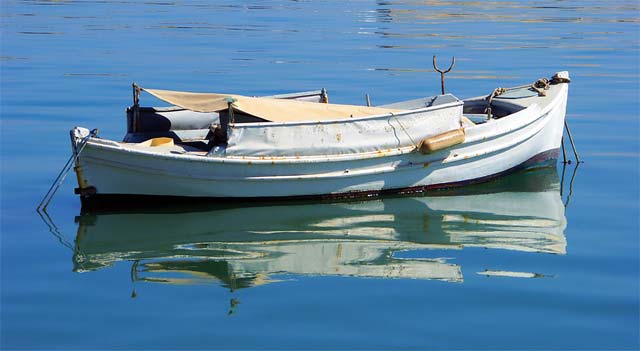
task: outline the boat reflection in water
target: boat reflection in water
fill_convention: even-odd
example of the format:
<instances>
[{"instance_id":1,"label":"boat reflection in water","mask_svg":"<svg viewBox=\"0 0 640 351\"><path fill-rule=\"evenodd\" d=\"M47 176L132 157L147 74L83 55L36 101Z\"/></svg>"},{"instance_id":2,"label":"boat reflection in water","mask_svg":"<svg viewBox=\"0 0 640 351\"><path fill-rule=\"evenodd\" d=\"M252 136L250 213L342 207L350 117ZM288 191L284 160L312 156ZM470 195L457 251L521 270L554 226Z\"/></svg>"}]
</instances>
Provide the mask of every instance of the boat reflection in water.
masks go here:
<instances>
[{"instance_id":1,"label":"boat reflection in water","mask_svg":"<svg viewBox=\"0 0 640 351\"><path fill-rule=\"evenodd\" d=\"M553 168L544 168L516 174L491 183L464 188L460 191L442 191L433 196L387 198L358 202L318 203L261 203L227 206L187 208L130 213L87 213L75 218L79 224L73 259L75 271L90 271L109 266L120 261L134 261L132 277L136 280L181 284L202 284L219 283L232 289L255 286L275 281L274 275L299 275L426 279L463 282L460 266L450 263L444 258L398 258L394 254L406 250L457 249L476 247L556 254L565 254L566 246L564 231L566 224L557 171ZM495 275L502 275L506 272L497 271Z\"/></svg>"}]
</instances>

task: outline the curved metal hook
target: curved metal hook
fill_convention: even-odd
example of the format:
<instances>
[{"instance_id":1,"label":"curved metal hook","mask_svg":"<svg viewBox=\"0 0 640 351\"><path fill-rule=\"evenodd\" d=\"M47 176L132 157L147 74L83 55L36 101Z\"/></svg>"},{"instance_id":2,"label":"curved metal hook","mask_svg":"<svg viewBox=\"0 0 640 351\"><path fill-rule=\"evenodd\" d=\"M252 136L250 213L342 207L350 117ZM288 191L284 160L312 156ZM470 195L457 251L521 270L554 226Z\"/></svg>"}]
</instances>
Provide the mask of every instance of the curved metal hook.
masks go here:
<instances>
[{"instance_id":1,"label":"curved metal hook","mask_svg":"<svg viewBox=\"0 0 640 351\"><path fill-rule=\"evenodd\" d=\"M452 62L448 69L444 71L443 71L437 67L436 55L433 55L433 66L435 70L436 71L440 73L441 77L441 91L443 95L445 94L444 83L444 78L445 74L449 72L454 68L455 64L455 56L452 57Z\"/></svg>"},{"instance_id":2,"label":"curved metal hook","mask_svg":"<svg viewBox=\"0 0 640 351\"><path fill-rule=\"evenodd\" d=\"M436 55L433 55L433 66L436 71L442 74L448 73L449 72L454 68L455 64L455 56L452 57L452 61L451 64L447 70L443 71L437 67Z\"/></svg>"}]
</instances>

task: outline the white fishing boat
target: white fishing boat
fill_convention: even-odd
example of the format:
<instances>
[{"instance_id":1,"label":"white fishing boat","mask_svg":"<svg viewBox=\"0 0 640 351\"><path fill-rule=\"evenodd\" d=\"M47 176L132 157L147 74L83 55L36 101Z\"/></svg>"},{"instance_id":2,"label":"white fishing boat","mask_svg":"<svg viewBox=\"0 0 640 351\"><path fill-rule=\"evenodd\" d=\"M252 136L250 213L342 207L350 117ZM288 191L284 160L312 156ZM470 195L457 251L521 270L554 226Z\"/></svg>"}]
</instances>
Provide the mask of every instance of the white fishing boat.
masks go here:
<instances>
[{"instance_id":1,"label":"white fishing boat","mask_svg":"<svg viewBox=\"0 0 640 351\"><path fill-rule=\"evenodd\" d=\"M134 85L134 105L127 110L128 131L122 142L103 139L87 129L76 127L70 131L80 195L83 202L116 200L122 197L155 196L240 199L257 198L344 197L369 196L385 193L407 193L459 186L484 181L523 168L557 159L561 145L567 100L569 77L567 72L558 72L550 80L541 79L532 84L506 89L498 88L489 95L463 100L447 94L373 107L365 106L330 104L325 91L266 97L248 97L230 94L192 93L140 88ZM138 94L142 90L174 106L169 108L139 108Z\"/></svg>"}]
</instances>

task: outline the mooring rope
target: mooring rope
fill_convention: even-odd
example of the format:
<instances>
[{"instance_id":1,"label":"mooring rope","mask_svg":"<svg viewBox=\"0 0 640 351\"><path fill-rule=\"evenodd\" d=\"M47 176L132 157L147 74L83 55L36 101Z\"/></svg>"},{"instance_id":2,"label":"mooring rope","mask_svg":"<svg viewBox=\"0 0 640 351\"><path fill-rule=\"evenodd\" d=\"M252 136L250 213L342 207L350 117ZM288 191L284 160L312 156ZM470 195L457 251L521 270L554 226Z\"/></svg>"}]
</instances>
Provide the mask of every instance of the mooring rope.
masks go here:
<instances>
[{"instance_id":1,"label":"mooring rope","mask_svg":"<svg viewBox=\"0 0 640 351\"><path fill-rule=\"evenodd\" d=\"M414 147L416 149L420 148L418 146L413 139L409 134L403 125L396 116L393 116L393 117L400 126L403 131L407 136Z\"/></svg>"},{"instance_id":2,"label":"mooring rope","mask_svg":"<svg viewBox=\"0 0 640 351\"><path fill-rule=\"evenodd\" d=\"M491 105L494 98L503 94L509 91L517 90L525 88L529 88L536 92L539 97L546 96L546 90L550 89L551 84L565 83L569 83L571 81L567 78L559 77L555 74L550 81L546 78L541 78L530 84L527 84L514 87L506 88L499 87L493 90L493 92L487 96L487 106L486 110L488 119L492 119L492 109Z\"/></svg>"},{"instance_id":3,"label":"mooring rope","mask_svg":"<svg viewBox=\"0 0 640 351\"><path fill-rule=\"evenodd\" d=\"M568 77L562 76L559 74L555 74L550 80L546 78L541 78L530 84L507 88L501 88L501 87L494 89L492 93L487 96L487 105L486 109L487 115L487 120L492 119L492 102L494 98L505 93L506 92L525 88L529 88L537 93L539 97L546 96L546 90L549 90L552 85L563 83L570 83L571 81ZM577 163L582 163L577 151L568 123L565 118L564 124L573 152L576 158ZM566 159L566 153L564 143L564 137L561 141L563 159L563 163L572 163Z\"/></svg>"},{"instance_id":4,"label":"mooring rope","mask_svg":"<svg viewBox=\"0 0 640 351\"><path fill-rule=\"evenodd\" d=\"M64 166L41 201L38 206L36 210L38 211L42 208L44 212L64 180L86 145L89 139L94 136L98 134L98 129L92 129L89 134L80 141L74 148L73 153Z\"/></svg>"}]
</instances>

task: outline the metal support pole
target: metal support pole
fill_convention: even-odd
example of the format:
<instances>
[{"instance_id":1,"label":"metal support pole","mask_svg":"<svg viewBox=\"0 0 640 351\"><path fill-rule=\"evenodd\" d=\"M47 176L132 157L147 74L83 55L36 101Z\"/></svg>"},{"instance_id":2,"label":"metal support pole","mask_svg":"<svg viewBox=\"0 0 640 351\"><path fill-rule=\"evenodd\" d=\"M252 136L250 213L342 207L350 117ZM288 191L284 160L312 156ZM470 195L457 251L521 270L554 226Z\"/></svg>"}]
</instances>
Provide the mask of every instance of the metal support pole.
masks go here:
<instances>
[{"instance_id":1,"label":"metal support pole","mask_svg":"<svg viewBox=\"0 0 640 351\"><path fill-rule=\"evenodd\" d=\"M228 141L228 132L230 125L235 123L234 110L232 105L237 101L235 98L227 98L226 101L228 105L228 109L227 114L220 114L220 127L222 134L222 139L225 146L227 145Z\"/></svg>"},{"instance_id":2,"label":"metal support pole","mask_svg":"<svg viewBox=\"0 0 640 351\"><path fill-rule=\"evenodd\" d=\"M140 123L139 118L140 113L139 106L139 97L141 89L135 82L133 84L132 82L133 104L133 111L132 132L136 132L140 129L139 127Z\"/></svg>"},{"instance_id":3,"label":"metal support pole","mask_svg":"<svg viewBox=\"0 0 640 351\"><path fill-rule=\"evenodd\" d=\"M365 94L366 102L367 106L370 107L371 105L369 94Z\"/></svg>"},{"instance_id":4,"label":"metal support pole","mask_svg":"<svg viewBox=\"0 0 640 351\"><path fill-rule=\"evenodd\" d=\"M576 156L576 159L577 163L582 163L582 161L580 159L577 151L571 134L570 129L566 120L565 119L564 126L565 124L565 128L569 137L570 142L575 156Z\"/></svg>"},{"instance_id":5,"label":"metal support pole","mask_svg":"<svg viewBox=\"0 0 640 351\"><path fill-rule=\"evenodd\" d=\"M229 121L232 125L233 124L235 123L234 112L233 106L233 102L228 102L228 107Z\"/></svg>"},{"instance_id":6,"label":"metal support pole","mask_svg":"<svg viewBox=\"0 0 640 351\"><path fill-rule=\"evenodd\" d=\"M329 99L327 91L325 88L322 88L321 93L321 102L324 103L329 103Z\"/></svg>"}]
</instances>

